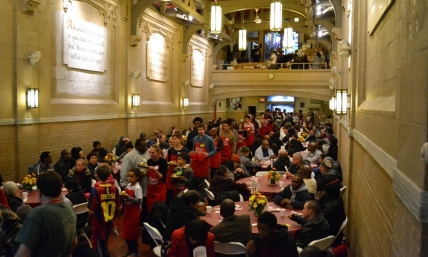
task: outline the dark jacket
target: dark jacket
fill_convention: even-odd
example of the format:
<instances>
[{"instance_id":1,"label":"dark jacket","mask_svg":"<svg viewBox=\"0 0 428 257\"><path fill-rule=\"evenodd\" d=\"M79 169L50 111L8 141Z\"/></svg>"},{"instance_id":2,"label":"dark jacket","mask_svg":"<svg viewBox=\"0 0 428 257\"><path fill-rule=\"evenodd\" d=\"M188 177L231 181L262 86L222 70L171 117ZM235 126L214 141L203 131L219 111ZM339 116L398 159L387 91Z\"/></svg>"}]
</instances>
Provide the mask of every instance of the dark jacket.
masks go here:
<instances>
[{"instance_id":1,"label":"dark jacket","mask_svg":"<svg viewBox=\"0 0 428 257\"><path fill-rule=\"evenodd\" d=\"M337 198L332 198L325 200L321 202L321 213L322 213L329 224L329 234L332 235L336 236L339 231L340 227L342 223L346 218L346 214L345 214L343 201L341 197L335 197ZM335 246L339 245L343 238L343 236L338 236L336 240L334 241L333 245Z\"/></svg>"},{"instance_id":2,"label":"dark jacket","mask_svg":"<svg viewBox=\"0 0 428 257\"><path fill-rule=\"evenodd\" d=\"M309 193L307 189L297 192L296 195L295 200L290 204L294 207L293 208L301 210L306 202L312 199L312 195ZM279 193L274 197L274 203L278 205L281 205L281 201L284 199L291 199L292 194L291 189L291 185L288 185Z\"/></svg>"},{"instance_id":3,"label":"dark jacket","mask_svg":"<svg viewBox=\"0 0 428 257\"><path fill-rule=\"evenodd\" d=\"M230 191L236 190L237 191L242 195L248 194L247 193L247 185L245 184L236 183L231 179L229 177L219 176L221 175L216 175L212 178L209 189L216 197L225 192Z\"/></svg>"},{"instance_id":4,"label":"dark jacket","mask_svg":"<svg viewBox=\"0 0 428 257\"><path fill-rule=\"evenodd\" d=\"M77 173L76 175L76 170L74 166L73 168L69 170L69 174L66 177L65 181L69 179L75 179L78 181L82 191L85 193L89 193L91 191L92 187L92 182L91 173L89 169L87 168L82 172L86 173L82 176L80 178Z\"/></svg>"},{"instance_id":5,"label":"dark jacket","mask_svg":"<svg viewBox=\"0 0 428 257\"><path fill-rule=\"evenodd\" d=\"M235 215L230 216L225 218L217 225L211 228L210 232L214 234L216 241L223 242L241 242L244 246L250 241L251 237L252 228L249 215L244 214L239 216Z\"/></svg>"},{"instance_id":6,"label":"dark jacket","mask_svg":"<svg viewBox=\"0 0 428 257\"><path fill-rule=\"evenodd\" d=\"M278 160L273 163L273 168L274 168L278 171L285 171L285 167L287 167L287 169L290 165L290 160L288 156L282 156L278 158Z\"/></svg>"},{"instance_id":7,"label":"dark jacket","mask_svg":"<svg viewBox=\"0 0 428 257\"><path fill-rule=\"evenodd\" d=\"M6 196L8 203L8 204L10 208L13 212L16 212L16 209L20 206L22 205L23 201L22 199L16 196L12 195L8 195Z\"/></svg>"},{"instance_id":8,"label":"dark jacket","mask_svg":"<svg viewBox=\"0 0 428 257\"><path fill-rule=\"evenodd\" d=\"M71 191L66 195L64 196L66 197L71 201L73 205L79 205L77 204L87 203L87 200L82 190L78 189L77 190L73 190ZM83 228L86 223L88 219L89 213L81 213L83 214L78 214L77 217L76 228Z\"/></svg>"},{"instance_id":9,"label":"dark jacket","mask_svg":"<svg viewBox=\"0 0 428 257\"><path fill-rule=\"evenodd\" d=\"M301 166L306 165L307 165L311 166L310 165L309 161L305 160L303 160L302 163L302 165L300 166L297 166L292 163L290 165L288 168L290 173L294 174L294 175L298 174L298 172Z\"/></svg>"},{"instance_id":10,"label":"dark jacket","mask_svg":"<svg viewBox=\"0 0 428 257\"><path fill-rule=\"evenodd\" d=\"M99 152L94 150L96 149L95 148L91 151L98 154L98 158L100 162L104 162L104 159L108 152L107 150L101 147ZM116 150L117 152L117 149Z\"/></svg>"},{"instance_id":11,"label":"dark jacket","mask_svg":"<svg viewBox=\"0 0 428 257\"><path fill-rule=\"evenodd\" d=\"M98 166L98 164L92 165L94 164L88 163L87 168L90 170L91 174L91 178L94 179L95 179L94 173L95 175L95 170Z\"/></svg>"},{"instance_id":12,"label":"dark jacket","mask_svg":"<svg viewBox=\"0 0 428 257\"><path fill-rule=\"evenodd\" d=\"M119 140L118 144L115 145L115 155L118 156L122 154L122 153L126 151L126 143L125 143L122 141L125 136L121 136Z\"/></svg>"},{"instance_id":13,"label":"dark jacket","mask_svg":"<svg viewBox=\"0 0 428 257\"><path fill-rule=\"evenodd\" d=\"M193 130L189 132L188 137L187 135L186 147L189 151L193 151L193 140L195 136L196 138L197 134L198 136L197 129L193 128Z\"/></svg>"},{"instance_id":14,"label":"dark jacket","mask_svg":"<svg viewBox=\"0 0 428 257\"><path fill-rule=\"evenodd\" d=\"M70 160L68 163L64 158L63 160L62 156L54 166L54 170L60 175L63 180L67 176L70 169L72 168Z\"/></svg>"},{"instance_id":15,"label":"dark jacket","mask_svg":"<svg viewBox=\"0 0 428 257\"><path fill-rule=\"evenodd\" d=\"M338 151L338 146L330 146L327 153L327 156L332 158L335 161L337 161Z\"/></svg>"},{"instance_id":16,"label":"dark jacket","mask_svg":"<svg viewBox=\"0 0 428 257\"><path fill-rule=\"evenodd\" d=\"M278 233L270 240L264 240L260 238L258 234L255 237L254 242L255 248L255 252L253 256L262 257L285 257L283 256L292 257L298 257L299 255L297 251L296 243L292 239L288 232L287 226L277 225L277 229Z\"/></svg>"},{"instance_id":17,"label":"dark jacket","mask_svg":"<svg viewBox=\"0 0 428 257\"><path fill-rule=\"evenodd\" d=\"M161 234L164 234L166 219L168 214L168 205L164 202L159 201L159 202L154 203L153 207L151 209L147 219L147 223L152 226L156 228ZM142 242L146 244L150 245L150 249L154 249L157 245L150 236L146 229L145 231L144 229L142 236Z\"/></svg>"},{"instance_id":18,"label":"dark jacket","mask_svg":"<svg viewBox=\"0 0 428 257\"><path fill-rule=\"evenodd\" d=\"M164 240L171 240L171 236L174 230L178 229L185 225L190 221L197 219L197 215L195 214L195 210L188 204L178 197L175 197L172 201L170 205L166 222L166 225L164 233Z\"/></svg>"},{"instance_id":19,"label":"dark jacket","mask_svg":"<svg viewBox=\"0 0 428 257\"><path fill-rule=\"evenodd\" d=\"M302 225L302 228L300 232L296 241L297 247L304 248L312 241L321 239L329 235L329 225L327 221L321 213L308 221L305 219L301 218L296 215L292 215L291 219Z\"/></svg>"},{"instance_id":20,"label":"dark jacket","mask_svg":"<svg viewBox=\"0 0 428 257\"><path fill-rule=\"evenodd\" d=\"M339 183L338 179L336 175L336 171L332 169L328 169L323 175L322 173L320 178L316 180L317 184L317 190L319 191L323 191L324 186L328 185L328 184L332 183L337 180L336 184L337 183Z\"/></svg>"}]
</instances>

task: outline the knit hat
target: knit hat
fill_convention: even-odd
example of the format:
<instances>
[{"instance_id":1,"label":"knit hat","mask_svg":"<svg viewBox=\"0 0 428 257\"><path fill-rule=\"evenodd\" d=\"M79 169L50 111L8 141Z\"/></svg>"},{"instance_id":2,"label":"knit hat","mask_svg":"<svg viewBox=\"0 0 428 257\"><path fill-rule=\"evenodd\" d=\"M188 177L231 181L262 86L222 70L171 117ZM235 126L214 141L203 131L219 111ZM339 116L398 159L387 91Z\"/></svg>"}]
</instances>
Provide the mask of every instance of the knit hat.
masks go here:
<instances>
[{"instance_id":1,"label":"knit hat","mask_svg":"<svg viewBox=\"0 0 428 257\"><path fill-rule=\"evenodd\" d=\"M69 190L76 190L80 188L80 186L78 182L76 181L78 180L73 179L69 179L69 181L68 179L64 185L66 189L67 188Z\"/></svg>"},{"instance_id":2,"label":"knit hat","mask_svg":"<svg viewBox=\"0 0 428 257\"><path fill-rule=\"evenodd\" d=\"M232 154L231 161L235 163L240 163L240 158L238 154Z\"/></svg>"},{"instance_id":3,"label":"knit hat","mask_svg":"<svg viewBox=\"0 0 428 257\"><path fill-rule=\"evenodd\" d=\"M322 166L327 170L332 169L333 166L331 160L330 160L326 158L325 157L321 163L321 167Z\"/></svg>"}]
</instances>

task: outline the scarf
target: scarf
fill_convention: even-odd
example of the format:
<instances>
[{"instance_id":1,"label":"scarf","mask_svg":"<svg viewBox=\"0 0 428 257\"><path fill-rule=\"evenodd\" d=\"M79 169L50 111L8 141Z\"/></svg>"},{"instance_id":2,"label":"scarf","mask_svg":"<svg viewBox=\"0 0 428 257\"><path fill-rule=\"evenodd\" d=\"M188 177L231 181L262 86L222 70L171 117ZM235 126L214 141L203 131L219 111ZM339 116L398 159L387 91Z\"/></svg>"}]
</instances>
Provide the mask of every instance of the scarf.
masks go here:
<instances>
[{"instance_id":1,"label":"scarf","mask_svg":"<svg viewBox=\"0 0 428 257\"><path fill-rule=\"evenodd\" d=\"M290 190L292 193L291 200L290 198L291 202L294 202L296 196L298 192L305 190L307 190L305 183L303 183L298 189L294 190L292 186L290 184Z\"/></svg>"}]
</instances>

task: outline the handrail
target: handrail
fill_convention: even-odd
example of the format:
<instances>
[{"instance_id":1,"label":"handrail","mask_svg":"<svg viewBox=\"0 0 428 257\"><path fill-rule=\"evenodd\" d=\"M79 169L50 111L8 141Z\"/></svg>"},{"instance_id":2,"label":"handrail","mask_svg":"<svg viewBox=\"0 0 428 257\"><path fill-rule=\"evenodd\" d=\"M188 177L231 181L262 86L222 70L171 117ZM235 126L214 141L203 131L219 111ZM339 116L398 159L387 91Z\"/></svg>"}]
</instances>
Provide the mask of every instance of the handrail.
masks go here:
<instances>
[{"instance_id":1,"label":"handrail","mask_svg":"<svg viewBox=\"0 0 428 257\"><path fill-rule=\"evenodd\" d=\"M236 65L230 64L221 64L216 67L216 70L269 70L300 69L316 70L323 69L327 69L327 65L325 62L309 63L284 63L270 64L266 62L254 63L249 62L251 63L241 63ZM320 68L313 68L314 66L318 66Z\"/></svg>"}]
</instances>

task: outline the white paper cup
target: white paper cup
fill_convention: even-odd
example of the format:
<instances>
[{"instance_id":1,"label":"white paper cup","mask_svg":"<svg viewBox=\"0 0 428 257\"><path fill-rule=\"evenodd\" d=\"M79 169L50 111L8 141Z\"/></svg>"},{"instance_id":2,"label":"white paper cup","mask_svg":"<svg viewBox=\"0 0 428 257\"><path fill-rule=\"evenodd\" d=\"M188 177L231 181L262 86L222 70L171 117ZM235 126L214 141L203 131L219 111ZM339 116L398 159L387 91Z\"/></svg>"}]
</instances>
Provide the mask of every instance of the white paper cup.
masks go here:
<instances>
[{"instance_id":1,"label":"white paper cup","mask_svg":"<svg viewBox=\"0 0 428 257\"><path fill-rule=\"evenodd\" d=\"M28 199L28 192L24 191L26 192L22 192L22 195L23 199Z\"/></svg>"},{"instance_id":2,"label":"white paper cup","mask_svg":"<svg viewBox=\"0 0 428 257\"><path fill-rule=\"evenodd\" d=\"M285 217L285 209L281 208L280 211L280 217Z\"/></svg>"},{"instance_id":3,"label":"white paper cup","mask_svg":"<svg viewBox=\"0 0 428 257\"><path fill-rule=\"evenodd\" d=\"M283 175L283 180L286 180L287 179L287 175Z\"/></svg>"},{"instance_id":4,"label":"white paper cup","mask_svg":"<svg viewBox=\"0 0 428 257\"><path fill-rule=\"evenodd\" d=\"M284 185L282 181L279 182L279 187L283 187Z\"/></svg>"},{"instance_id":5,"label":"white paper cup","mask_svg":"<svg viewBox=\"0 0 428 257\"><path fill-rule=\"evenodd\" d=\"M206 210L207 214L210 214L212 211L212 206L206 206Z\"/></svg>"}]
</instances>

